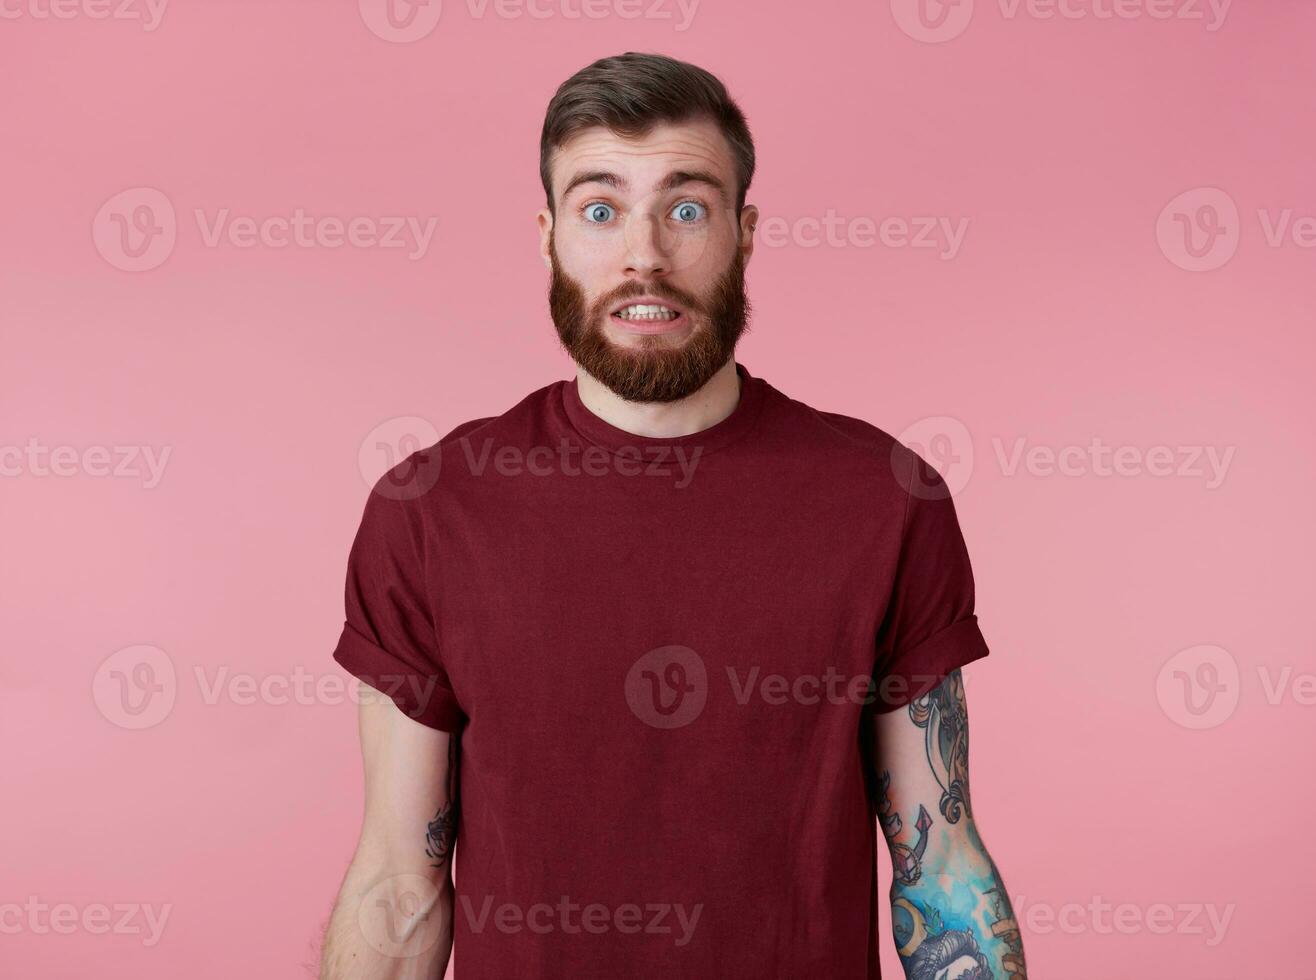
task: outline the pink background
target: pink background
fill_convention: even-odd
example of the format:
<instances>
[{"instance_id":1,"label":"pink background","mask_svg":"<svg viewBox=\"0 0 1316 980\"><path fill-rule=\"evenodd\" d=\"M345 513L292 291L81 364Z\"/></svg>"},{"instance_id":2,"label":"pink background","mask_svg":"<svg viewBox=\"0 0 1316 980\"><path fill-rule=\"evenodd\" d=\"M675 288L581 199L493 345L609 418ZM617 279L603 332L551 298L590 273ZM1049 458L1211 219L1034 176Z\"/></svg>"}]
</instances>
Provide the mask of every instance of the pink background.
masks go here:
<instances>
[{"instance_id":1,"label":"pink background","mask_svg":"<svg viewBox=\"0 0 1316 980\"><path fill-rule=\"evenodd\" d=\"M375 443L421 435L499 411L573 368L554 345L535 233L538 128L554 87L593 58L630 49L667 52L718 72L749 115L761 162L749 199L782 225L837 215L853 233L810 248L807 228L755 254L748 280L757 315L738 359L793 397L866 419L925 448L949 473L979 582L979 614L994 655L965 670L972 712L974 809L1021 917L1034 978L1316 978L1305 942L1313 900L1311 638L1312 337L1316 251L1299 240L1269 241L1265 219L1316 215L1312 133L1316 7L1302 0L1237 2L1218 25L1206 3L1173 2L1207 19L1097 16L1112 0L1070 4L1077 17L1043 17L1003 0L953 8L941 29L904 0L866 4L702 1L691 20L566 17L512 17L449 0L432 32L407 44L381 38L355 4L220 2L169 5L155 30L74 4L68 19L41 17L49 0L10 0L0 27L3 180L0 184L0 441L8 467L0 481L4 807L0 807L0 903L171 905L162 935L45 931L24 912L0 933L0 974L18 977L289 977L306 975L360 825L361 787L353 704L340 692L304 703L207 696L225 678L343 678L329 656L341 624L344 562L368 483L388 462ZM307 214L438 219L423 257L399 249L206 245L193 211L263 217ZM115 195L144 186L175 208L176 245L157 268L132 273L115 250ZM868 242L862 220L968 219L958 251ZM162 475L100 475L93 447L172 447ZM114 670L163 683L151 728L124 727ZM1070 451L1070 475L1010 460L1017 442ZM1125 448L1124 475L1102 475L1073 453L1094 443ZM17 453L32 442L76 454L63 476ZM1183 216L1222 234L1198 261L1184 249ZM884 970L900 976L883 913ZM164 651L134 673L132 659L138 644ZM1198 472L1233 449L1223 481ZM1206 910L1233 911L1218 942ZM1129 905L1118 921L1092 904Z\"/></svg>"}]
</instances>

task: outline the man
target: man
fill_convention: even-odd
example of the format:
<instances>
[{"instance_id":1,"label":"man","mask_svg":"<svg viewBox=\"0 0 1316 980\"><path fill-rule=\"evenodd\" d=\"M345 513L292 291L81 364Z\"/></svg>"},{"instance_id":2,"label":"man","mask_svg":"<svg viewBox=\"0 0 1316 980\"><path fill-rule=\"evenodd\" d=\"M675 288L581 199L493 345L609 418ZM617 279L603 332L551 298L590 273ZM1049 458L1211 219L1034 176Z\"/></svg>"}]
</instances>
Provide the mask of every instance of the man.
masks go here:
<instances>
[{"instance_id":1,"label":"man","mask_svg":"<svg viewBox=\"0 0 1316 980\"><path fill-rule=\"evenodd\" d=\"M458 979L877 978L876 832L879 824L893 861L892 926L908 978L1024 977L1024 956L1004 885L978 833L968 789L966 699L959 667L988 653L976 621L970 565L946 485L924 461L866 422L809 408L752 374L733 357L749 313L743 279L758 210L745 204L755 156L743 115L712 74L669 58L631 53L593 63L563 84L549 105L540 147L547 206L538 216L553 321L578 375L536 391L500 416L468 422L387 473L370 496L349 560L345 625L334 657L347 669L388 696L360 707L367 798L363 830L326 935L323 978L441 977L453 948Z\"/></svg>"}]
</instances>

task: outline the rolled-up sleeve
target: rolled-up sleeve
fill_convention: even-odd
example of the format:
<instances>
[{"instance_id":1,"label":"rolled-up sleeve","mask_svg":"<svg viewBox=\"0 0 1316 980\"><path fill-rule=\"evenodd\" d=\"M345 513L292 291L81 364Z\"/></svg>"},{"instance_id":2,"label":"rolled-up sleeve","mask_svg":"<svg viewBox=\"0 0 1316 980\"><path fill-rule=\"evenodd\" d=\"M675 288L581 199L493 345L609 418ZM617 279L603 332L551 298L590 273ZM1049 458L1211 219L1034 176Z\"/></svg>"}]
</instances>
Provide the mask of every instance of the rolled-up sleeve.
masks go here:
<instances>
[{"instance_id":1,"label":"rolled-up sleeve","mask_svg":"<svg viewBox=\"0 0 1316 980\"><path fill-rule=\"evenodd\" d=\"M881 713L903 706L934 689L956 668L988 655L989 650L980 629L974 607L974 581L969 558L948 487L934 468L910 451L901 466L905 480L906 497L900 554L886 611L878 632L874 674L875 688L874 710Z\"/></svg>"},{"instance_id":2,"label":"rolled-up sleeve","mask_svg":"<svg viewBox=\"0 0 1316 980\"><path fill-rule=\"evenodd\" d=\"M370 494L348 558L345 595L345 622L332 658L361 681L391 698L409 717L432 728L456 733L465 719L441 661L427 580L422 525L415 500L397 498L375 490Z\"/></svg>"}]
</instances>

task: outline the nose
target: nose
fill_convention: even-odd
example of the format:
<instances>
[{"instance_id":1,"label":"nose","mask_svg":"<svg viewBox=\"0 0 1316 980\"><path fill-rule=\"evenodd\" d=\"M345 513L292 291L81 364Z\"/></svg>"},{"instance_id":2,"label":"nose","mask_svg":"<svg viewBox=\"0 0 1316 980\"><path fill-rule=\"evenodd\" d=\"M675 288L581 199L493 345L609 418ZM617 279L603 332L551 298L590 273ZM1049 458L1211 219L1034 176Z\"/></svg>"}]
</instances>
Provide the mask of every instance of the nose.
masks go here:
<instances>
[{"instance_id":1,"label":"nose","mask_svg":"<svg viewBox=\"0 0 1316 980\"><path fill-rule=\"evenodd\" d=\"M625 236L627 248L625 271L627 275L643 278L666 276L670 270L671 259L659 216L643 211L635 211L628 217L625 227Z\"/></svg>"}]
</instances>

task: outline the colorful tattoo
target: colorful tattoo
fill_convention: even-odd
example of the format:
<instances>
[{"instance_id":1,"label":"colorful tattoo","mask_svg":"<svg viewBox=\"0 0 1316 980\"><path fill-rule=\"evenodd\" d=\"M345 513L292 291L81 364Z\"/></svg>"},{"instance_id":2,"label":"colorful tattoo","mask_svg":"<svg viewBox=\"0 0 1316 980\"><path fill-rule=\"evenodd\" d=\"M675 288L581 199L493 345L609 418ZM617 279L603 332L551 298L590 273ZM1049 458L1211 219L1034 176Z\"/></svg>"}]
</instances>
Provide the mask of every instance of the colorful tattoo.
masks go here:
<instances>
[{"instance_id":1,"label":"colorful tattoo","mask_svg":"<svg viewBox=\"0 0 1316 980\"><path fill-rule=\"evenodd\" d=\"M1002 879L982 843L973 820L969 793L967 708L960 671L955 670L938 688L909 705L909 720L925 732L926 759L941 791L937 806L948 827L963 822L963 833L952 855L938 852L949 840L944 828L933 837L934 820L920 802L914 840L900 841L904 823L890 800L891 772L882 770L875 791L878 819L887 840L893 864L892 909L893 934L908 980L1027 980L1021 936Z\"/></svg>"}]
</instances>

